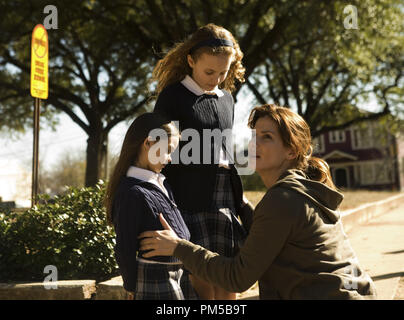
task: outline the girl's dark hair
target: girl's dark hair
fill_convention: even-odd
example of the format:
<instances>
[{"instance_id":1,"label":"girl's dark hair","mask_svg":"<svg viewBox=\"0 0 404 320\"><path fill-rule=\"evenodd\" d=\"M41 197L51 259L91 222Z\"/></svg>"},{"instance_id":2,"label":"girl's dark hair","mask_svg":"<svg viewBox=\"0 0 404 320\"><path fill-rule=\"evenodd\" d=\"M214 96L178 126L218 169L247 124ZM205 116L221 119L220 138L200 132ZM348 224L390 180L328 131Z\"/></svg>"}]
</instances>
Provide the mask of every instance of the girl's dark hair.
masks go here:
<instances>
[{"instance_id":1,"label":"girl's dark hair","mask_svg":"<svg viewBox=\"0 0 404 320\"><path fill-rule=\"evenodd\" d=\"M319 158L311 156L313 150L310 129L305 120L299 115L288 108L282 107L272 104L265 104L265 105L254 107L250 114L248 122L248 126L252 129L254 129L258 118L267 117L276 123L283 143L285 147L290 148L295 152L296 157L292 166L305 172L310 179L321 182L335 190L336 188L332 180L331 174L327 162Z\"/></svg>"},{"instance_id":2,"label":"girl's dark hair","mask_svg":"<svg viewBox=\"0 0 404 320\"><path fill-rule=\"evenodd\" d=\"M138 159L141 146L152 130L160 128L166 131L168 137L175 136L179 136L179 132L173 123L161 114L157 113L144 113L136 118L132 123L126 133L122 146L121 152L117 163L110 177L108 184L104 201L104 206L106 207L107 219L108 223L112 225L112 210L115 193L120 181L126 174L130 166L134 165Z\"/></svg>"}]
</instances>

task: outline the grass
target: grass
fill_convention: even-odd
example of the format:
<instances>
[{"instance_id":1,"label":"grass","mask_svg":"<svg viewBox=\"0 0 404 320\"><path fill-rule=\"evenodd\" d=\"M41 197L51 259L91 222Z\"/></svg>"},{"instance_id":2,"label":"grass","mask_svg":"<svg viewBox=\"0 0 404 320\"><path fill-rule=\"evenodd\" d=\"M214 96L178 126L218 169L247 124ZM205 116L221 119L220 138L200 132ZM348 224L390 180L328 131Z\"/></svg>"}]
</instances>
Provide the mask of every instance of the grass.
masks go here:
<instances>
[{"instance_id":1,"label":"grass","mask_svg":"<svg viewBox=\"0 0 404 320\"><path fill-rule=\"evenodd\" d=\"M395 195L401 193L397 191L379 191L357 190L343 190L340 192L344 195L344 199L340 206L340 210L342 211L354 208L364 204L377 201L382 200ZM265 191L245 191L244 194L255 207L265 194Z\"/></svg>"}]
</instances>

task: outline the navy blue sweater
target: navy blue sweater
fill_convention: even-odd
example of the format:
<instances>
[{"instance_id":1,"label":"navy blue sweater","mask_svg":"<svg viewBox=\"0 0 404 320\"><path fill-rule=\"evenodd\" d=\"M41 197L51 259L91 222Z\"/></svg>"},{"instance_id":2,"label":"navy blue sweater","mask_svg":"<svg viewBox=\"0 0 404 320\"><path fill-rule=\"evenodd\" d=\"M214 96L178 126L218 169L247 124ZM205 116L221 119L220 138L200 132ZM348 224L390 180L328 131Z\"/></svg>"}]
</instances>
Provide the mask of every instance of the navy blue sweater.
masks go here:
<instances>
[{"instance_id":1,"label":"navy blue sweater","mask_svg":"<svg viewBox=\"0 0 404 320\"><path fill-rule=\"evenodd\" d=\"M144 252L138 251L139 247L139 242L138 235L144 231L155 230L162 230L163 228L159 220L159 214L162 213L167 222L179 237L188 240L190 239L190 233L174 201L171 190L165 179L164 184L169 194L169 197L160 189L152 183L147 182L131 177L123 177L115 194L112 215L116 235L115 256L123 278L124 288L129 291L134 291L136 288L137 275L136 258L143 256ZM168 257L159 256L146 259L162 262L178 262L179 260L171 256Z\"/></svg>"},{"instance_id":2,"label":"navy blue sweater","mask_svg":"<svg viewBox=\"0 0 404 320\"><path fill-rule=\"evenodd\" d=\"M199 132L200 140L200 159L199 164L183 164L179 158L180 164L169 164L164 168L162 172L166 177L172 188L176 202L181 210L186 210L192 212L210 211L211 208L219 157L220 147L214 148L214 144L210 142L206 145L203 144L203 129L218 129L223 130L232 128L234 119L234 102L233 98L229 92L223 90L224 95L221 97L214 95L205 94L198 96L186 88L180 81L164 88L159 95L155 105L154 112L158 112L166 115L170 120L179 121L179 128L181 131L192 128ZM237 210L242 203L242 196L243 192L241 180L234 165L230 164ZM212 160L210 164L203 164L203 153L207 151L207 148L211 148ZM222 146L226 154L227 159L232 163L233 155L228 153L226 149L226 143L222 140ZM179 146L175 152L180 154L182 147L191 141L180 141Z\"/></svg>"}]
</instances>

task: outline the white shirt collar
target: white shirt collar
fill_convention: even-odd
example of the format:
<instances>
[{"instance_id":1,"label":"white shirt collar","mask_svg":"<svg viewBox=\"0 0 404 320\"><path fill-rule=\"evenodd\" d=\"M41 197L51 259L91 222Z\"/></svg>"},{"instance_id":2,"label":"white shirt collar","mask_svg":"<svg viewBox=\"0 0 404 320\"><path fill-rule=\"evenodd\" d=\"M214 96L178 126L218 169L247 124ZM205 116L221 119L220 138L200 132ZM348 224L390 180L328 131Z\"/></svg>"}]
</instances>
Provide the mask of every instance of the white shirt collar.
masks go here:
<instances>
[{"instance_id":1,"label":"white shirt collar","mask_svg":"<svg viewBox=\"0 0 404 320\"><path fill-rule=\"evenodd\" d=\"M152 171L137 167L133 166L130 166L127 172L127 176L139 179L143 181L149 182L154 184L161 188L166 194L168 194L163 184L166 177L162 174L160 173L156 173Z\"/></svg>"},{"instance_id":2,"label":"white shirt collar","mask_svg":"<svg viewBox=\"0 0 404 320\"><path fill-rule=\"evenodd\" d=\"M186 75L186 76L181 82L185 87L193 93L198 96L205 94L215 94L219 97L222 97L224 94L221 89L220 90L217 86L213 91L206 91L201 88L189 75Z\"/></svg>"}]
</instances>

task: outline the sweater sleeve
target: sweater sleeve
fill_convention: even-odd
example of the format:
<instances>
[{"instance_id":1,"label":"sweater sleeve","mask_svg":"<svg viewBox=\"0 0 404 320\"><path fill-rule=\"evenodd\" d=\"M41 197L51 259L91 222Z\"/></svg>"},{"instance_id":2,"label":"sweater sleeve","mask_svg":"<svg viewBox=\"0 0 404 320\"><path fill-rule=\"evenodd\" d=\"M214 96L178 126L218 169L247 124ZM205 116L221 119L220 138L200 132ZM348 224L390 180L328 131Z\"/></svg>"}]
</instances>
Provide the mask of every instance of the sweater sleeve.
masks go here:
<instances>
[{"instance_id":1,"label":"sweater sleeve","mask_svg":"<svg viewBox=\"0 0 404 320\"><path fill-rule=\"evenodd\" d=\"M236 256L232 258L225 257L205 249L186 240L181 240L175 250L174 255L182 261L184 265L191 273L208 281L214 283L231 292L242 292L248 289L258 280L271 265L282 249L289 237L293 229L294 219L295 214L291 213L287 203L280 198L272 196L267 193L256 209L253 218L253 222L248 236L244 245Z\"/></svg>"},{"instance_id":2,"label":"sweater sleeve","mask_svg":"<svg viewBox=\"0 0 404 320\"><path fill-rule=\"evenodd\" d=\"M170 120L177 120L179 119L175 119L175 113L173 108L175 107L172 101L172 94L171 90L168 90L168 88L166 88L162 90L157 98L153 112L164 114Z\"/></svg>"},{"instance_id":3,"label":"sweater sleeve","mask_svg":"<svg viewBox=\"0 0 404 320\"><path fill-rule=\"evenodd\" d=\"M130 190L121 194L115 199L114 208L114 218L116 237L115 255L123 280L124 288L128 291L135 291L137 278L137 266L136 262L138 247L138 241L137 237L139 233L141 220L147 209L144 197L138 190Z\"/></svg>"}]
</instances>

